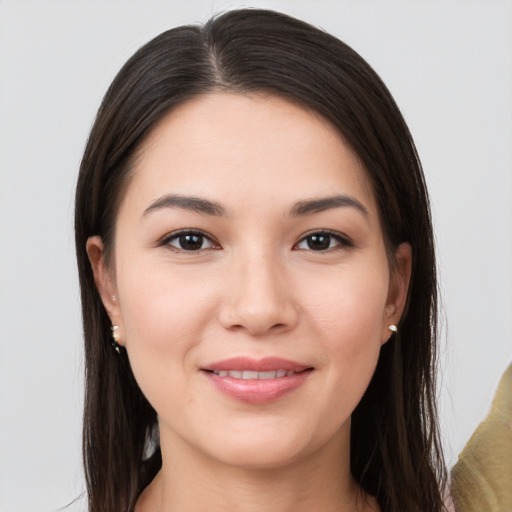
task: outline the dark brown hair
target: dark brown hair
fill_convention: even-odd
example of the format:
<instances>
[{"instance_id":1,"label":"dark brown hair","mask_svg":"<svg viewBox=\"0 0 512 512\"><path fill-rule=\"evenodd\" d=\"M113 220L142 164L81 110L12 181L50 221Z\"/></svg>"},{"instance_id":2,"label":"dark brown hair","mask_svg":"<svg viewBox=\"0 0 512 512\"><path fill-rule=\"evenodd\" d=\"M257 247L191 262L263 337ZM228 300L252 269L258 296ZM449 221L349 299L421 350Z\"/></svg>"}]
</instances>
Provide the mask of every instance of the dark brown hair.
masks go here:
<instances>
[{"instance_id":1,"label":"dark brown hair","mask_svg":"<svg viewBox=\"0 0 512 512\"><path fill-rule=\"evenodd\" d=\"M363 490L376 497L382 511L438 511L443 509L441 493L445 474L438 432L435 392L437 317L436 269L429 202L421 167L412 138L396 104L378 76L362 58L343 42L305 23L276 12L250 9L231 11L211 19L205 26L185 26L166 31L138 50L121 69L106 94L89 137L81 165L76 194L75 231L83 313L86 377L83 448L90 512L131 512L138 497L160 468L161 458L157 439L153 436L157 415L136 384L125 351L119 357L110 344L110 322L97 291L85 248L89 236L100 235L108 255L113 245L117 209L128 181L136 150L161 117L179 104L211 91L262 92L282 97L313 111L328 119L357 153L373 183L391 264L396 245L407 240L413 249L413 267L407 310L401 320L398 334L383 346L373 380L352 416L351 445L351 469L354 478Z\"/></svg>"}]
</instances>

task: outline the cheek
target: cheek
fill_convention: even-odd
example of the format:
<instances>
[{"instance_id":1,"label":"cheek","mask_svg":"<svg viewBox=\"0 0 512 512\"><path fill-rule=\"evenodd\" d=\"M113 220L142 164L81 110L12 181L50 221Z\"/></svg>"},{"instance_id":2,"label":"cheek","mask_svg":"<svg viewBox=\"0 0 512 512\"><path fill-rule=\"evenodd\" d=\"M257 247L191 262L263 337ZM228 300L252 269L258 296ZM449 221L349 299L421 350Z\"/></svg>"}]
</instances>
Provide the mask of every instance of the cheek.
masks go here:
<instances>
[{"instance_id":1,"label":"cheek","mask_svg":"<svg viewBox=\"0 0 512 512\"><path fill-rule=\"evenodd\" d=\"M309 322L316 335L323 359L320 363L328 370L331 393L330 399L347 401L347 410L354 408L362 396L374 372L380 352L384 314L388 292L388 283L385 267L384 272L368 271L344 273L331 282L330 286L317 287L315 293L310 295L307 311Z\"/></svg>"},{"instance_id":2,"label":"cheek","mask_svg":"<svg viewBox=\"0 0 512 512\"><path fill-rule=\"evenodd\" d=\"M168 383L172 381L175 389L181 385L180 375L185 371L194 372L195 368L191 360L191 355L202 340L201 335L205 321L215 313L215 290L212 282L204 279L190 279L186 272L170 272L164 266L154 265L146 271L129 272L126 265L123 273L119 272L124 278L118 282L118 292L120 296L126 346L133 372L142 390L150 400L162 393L164 377ZM142 268L134 264L132 268Z\"/></svg>"},{"instance_id":3,"label":"cheek","mask_svg":"<svg viewBox=\"0 0 512 512\"><path fill-rule=\"evenodd\" d=\"M123 277L118 283L119 294L122 299L122 310L128 344L139 344L143 339L146 344L159 344L168 345L170 340L184 339L191 329L200 326L205 313L214 300L215 286L212 280L193 275L193 269L172 269L164 262L150 264L146 266L128 260L119 273Z\"/></svg>"},{"instance_id":4,"label":"cheek","mask_svg":"<svg viewBox=\"0 0 512 512\"><path fill-rule=\"evenodd\" d=\"M375 269L364 268L357 272L352 269L343 269L335 275L331 275L329 279L323 279L319 277L305 286L302 292L310 322L326 334L327 338L331 340L336 339L343 345L343 340L349 340L370 341L375 338L379 344L382 326L388 293L387 269L379 270L380 266Z\"/></svg>"}]
</instances>

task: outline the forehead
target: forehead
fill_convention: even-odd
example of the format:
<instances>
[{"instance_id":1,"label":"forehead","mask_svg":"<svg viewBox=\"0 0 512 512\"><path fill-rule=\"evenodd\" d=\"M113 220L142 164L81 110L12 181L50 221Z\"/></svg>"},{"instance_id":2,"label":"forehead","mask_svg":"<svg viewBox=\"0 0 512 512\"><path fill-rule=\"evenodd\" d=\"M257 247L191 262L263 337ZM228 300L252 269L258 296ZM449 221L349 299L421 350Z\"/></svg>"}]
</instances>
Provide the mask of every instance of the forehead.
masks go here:
<instances>
[{"instance_id":1,"label":"forehead","mask_svg":"<svg viewBox=\"0 0 512 512\"><path fill-rule=\"evenodd\" d=\"M243 94L218 92L200 96L183 104L166 115L153 129L141 148L126 195L141 202L152 200L166 193L179 193L205 196L235 206L253 203L259 207L290 203L302 198L305 194L309 197L323 197L339 193L356 195L371 211L375 206L372 187L366 171L355 154L332 125L319 115L278 97L259 94Z\"/></svg>"}]
</instances>

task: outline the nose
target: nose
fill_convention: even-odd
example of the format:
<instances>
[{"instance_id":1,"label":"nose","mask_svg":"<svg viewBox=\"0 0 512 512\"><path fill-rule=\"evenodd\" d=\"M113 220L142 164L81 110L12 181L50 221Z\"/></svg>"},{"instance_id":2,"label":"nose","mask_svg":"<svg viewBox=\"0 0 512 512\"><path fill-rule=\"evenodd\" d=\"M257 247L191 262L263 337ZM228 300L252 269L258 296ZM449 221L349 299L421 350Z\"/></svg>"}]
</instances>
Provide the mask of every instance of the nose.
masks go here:
<instances>
[{"instance_id":1,"label":"nose","mask_svg":"<svg viewBox=\"0 0 512 512\"><path fill-rule=\"evenodd\" d=\"M237 261L230 269L230 274L227 280L224 296L224 300L220 310L220 321L226 329L244 331L253 336L261 336L272 333L284 332L294 328L299 320L298 309L293 298L293 293L285 273L273 257L268 255L252 256Z\"/></svg>"}]
</instances>

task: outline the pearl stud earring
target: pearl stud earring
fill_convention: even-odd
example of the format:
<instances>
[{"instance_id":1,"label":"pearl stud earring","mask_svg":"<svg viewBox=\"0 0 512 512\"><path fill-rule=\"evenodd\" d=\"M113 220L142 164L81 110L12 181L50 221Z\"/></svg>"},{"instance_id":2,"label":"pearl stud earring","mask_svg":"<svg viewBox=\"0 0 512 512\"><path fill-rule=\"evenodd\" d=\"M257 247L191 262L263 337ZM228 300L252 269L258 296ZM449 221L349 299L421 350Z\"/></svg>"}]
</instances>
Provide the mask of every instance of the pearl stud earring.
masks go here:
<instances>
[{"instance_id":1,"label":"pearl stud earring","mask_svg":"<svg viewBox=\"0 0 512 512\"><path fill-rule=\"evenodd\" d=\"M119 327L116 325L112 325L111 329L112 331L112 345L117 352L119 354L120 354L119 335L118 331Z\"/></svg>"}]
</instances>

